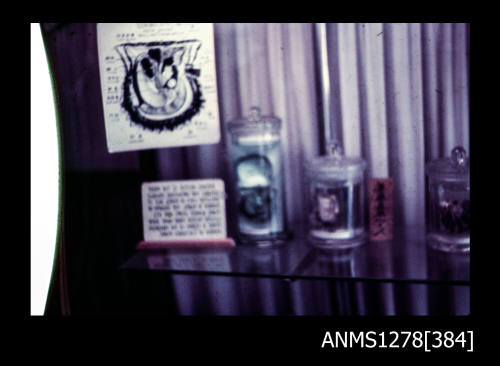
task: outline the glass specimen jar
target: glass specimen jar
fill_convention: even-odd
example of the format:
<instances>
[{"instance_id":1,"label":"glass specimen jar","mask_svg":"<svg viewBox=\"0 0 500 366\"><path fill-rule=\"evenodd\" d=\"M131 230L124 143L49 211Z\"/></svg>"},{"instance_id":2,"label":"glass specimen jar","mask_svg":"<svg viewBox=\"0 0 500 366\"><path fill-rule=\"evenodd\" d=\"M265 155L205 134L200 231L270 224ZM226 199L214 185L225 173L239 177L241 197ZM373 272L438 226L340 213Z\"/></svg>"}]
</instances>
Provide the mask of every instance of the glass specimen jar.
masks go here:
<instances>
[{"instance_id":1,"label":"glass specimen jar","mask_svg":"<svg viewBox=\"0 0 500 366\"><path fill-rule=\"evenodd\" d=\"M319 157L312 160L305 166L308 179L309 187L309 242L314 246L322 248L348 249L363 244L366 239L366 234L364 222L364 172L366 165L363 159L344 156L341 148L337 143L333 142L328 145L328 155Z\"/></svg>"},{"instance_id":2,"label":"glass specimen jar","mask_svg":"<svg viewBox=\"0 0 500 366\"><path fill-rule=\"evenodd\" d=\"M283 243L286 239L286 229L284 184L282 170L283 169L280 138L281 122L277 117L262 116L259 108L253 106L249 117L236 120L229 123L228 127L230 135L230 150L234 181L236 186L237 215L239 238L240 242L264 246Z\"/></svg>"},{"instance_id":3,"label":"glass specimen jar","mask_svg":"<svg viewBox=\"0 0 500 366\"><path fill-rule=\"evenodd\" d=\"M428 178L428 187L429 199L427 227L428 233L428 244L435 249L451 252L470 252L470 180L469 159L463 146L456 146L451 153L451 157L437 159L427 164L426 171Z\"/></svg>"}]
</instances>

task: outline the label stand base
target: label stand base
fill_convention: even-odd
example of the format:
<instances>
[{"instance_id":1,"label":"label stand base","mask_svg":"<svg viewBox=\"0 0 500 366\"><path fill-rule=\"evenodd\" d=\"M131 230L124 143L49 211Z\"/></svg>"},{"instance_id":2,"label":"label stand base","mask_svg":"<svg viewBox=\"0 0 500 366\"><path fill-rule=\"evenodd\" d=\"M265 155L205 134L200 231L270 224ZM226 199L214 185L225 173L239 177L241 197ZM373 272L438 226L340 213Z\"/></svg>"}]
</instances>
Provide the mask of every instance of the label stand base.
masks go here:
<instances>
[{"instance_id":1,"label":"label stand base","mask_svg":"<svg viewBox=\"0 0 500 366\"><path fill-rule=\"evenodd\" d=\"M221 239L193 240L152 241L142 241L137 245L136 249L141 250L167 249L198 248L231 248L235 247L235 241L231 238L223 238Z\"/></svg>"}]
</instances>

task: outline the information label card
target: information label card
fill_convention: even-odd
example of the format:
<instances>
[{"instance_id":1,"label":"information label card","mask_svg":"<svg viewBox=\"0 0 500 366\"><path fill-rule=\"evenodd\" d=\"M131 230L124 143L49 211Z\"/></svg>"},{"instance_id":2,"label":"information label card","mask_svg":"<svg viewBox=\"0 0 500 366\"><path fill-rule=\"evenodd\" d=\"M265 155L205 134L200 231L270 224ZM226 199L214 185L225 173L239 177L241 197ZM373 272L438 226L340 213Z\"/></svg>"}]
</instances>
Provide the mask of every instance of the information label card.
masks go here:
<instances>
[{"instance_id":1,"label":"information label card","mask_svg":"<svg viewBox=\"0 0 500 366\"><path fill-rule=\"evenodd\" d=\"M144 241L174 241L226 239L227 233L225 211L225 191L223 179L204 179L200 180L186 180L142 183L142 202L144 237Z\"/></svg>"},{"instance_id":2,"label":"information label card","mask_svg":"<svg viewBox=\"0 0 500 366\"><path fill-rule=\"evenodd\" d=\"M217 97L213 24L209 23L98 23L97 28L98 54L105 127L109 152L115 152L168 147L218 143L220 139L219 115Z\"/></svg>"}]
</instances>

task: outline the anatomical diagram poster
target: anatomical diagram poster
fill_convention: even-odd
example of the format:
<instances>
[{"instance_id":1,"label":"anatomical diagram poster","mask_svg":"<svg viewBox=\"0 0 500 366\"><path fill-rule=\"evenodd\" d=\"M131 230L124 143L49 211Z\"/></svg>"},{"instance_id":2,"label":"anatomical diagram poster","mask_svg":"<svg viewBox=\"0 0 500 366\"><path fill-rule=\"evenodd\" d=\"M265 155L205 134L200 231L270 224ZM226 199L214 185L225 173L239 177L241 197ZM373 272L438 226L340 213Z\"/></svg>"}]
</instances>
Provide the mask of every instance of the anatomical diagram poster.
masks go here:
<instances>
[{"instance_id":1,"label":"anatomical diagram poster","mask_svg":"<svg viewBox=\"0 0 500 366\"><path fill-rule=\"evenodd\" d=\"M220 139L220 128L217 93L213 24L209 23L98 23L97 30L99 63L103 108L108 149L109 153L137 150L219 143Z\"/></svg>"}]
</instances>

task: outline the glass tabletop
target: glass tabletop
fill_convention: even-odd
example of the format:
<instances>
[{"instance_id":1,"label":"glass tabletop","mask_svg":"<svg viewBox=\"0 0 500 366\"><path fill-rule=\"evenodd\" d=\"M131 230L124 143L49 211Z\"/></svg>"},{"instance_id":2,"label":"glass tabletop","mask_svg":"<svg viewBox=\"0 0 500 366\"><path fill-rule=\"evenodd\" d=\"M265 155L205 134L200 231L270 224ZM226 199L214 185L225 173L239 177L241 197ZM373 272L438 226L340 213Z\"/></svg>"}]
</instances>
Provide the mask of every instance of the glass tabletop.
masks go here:
<instances>
[{"instance_id":1,"label":"glass tabletop","mask_svg":"<svg viewBox=\"0 0 500 366\"><path fill-rule=\"evenodd\" d=\"M279 247L263 248L238 245L233 248L202 248L138 250L135 255L119 268L126 270L143 270L166 271L171 273L186 274L263 277L276 277L288 280L307 279L340 279L345 280L426 283L443 283L451 285L470 285L470 254L438 252L426 244L425 231L419 228L407 228L403 230L395 230L394 240L381 242L369 242L350 250L322 250L312 247L308 242L306 233L302 232L295 233L294 238Z\"/></svg>"}]
</instances>

